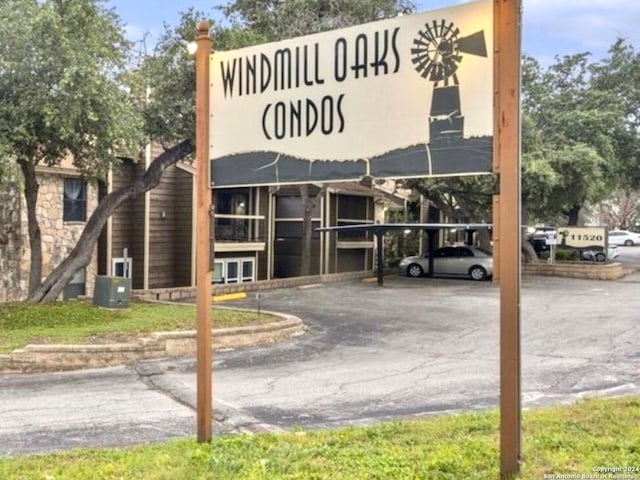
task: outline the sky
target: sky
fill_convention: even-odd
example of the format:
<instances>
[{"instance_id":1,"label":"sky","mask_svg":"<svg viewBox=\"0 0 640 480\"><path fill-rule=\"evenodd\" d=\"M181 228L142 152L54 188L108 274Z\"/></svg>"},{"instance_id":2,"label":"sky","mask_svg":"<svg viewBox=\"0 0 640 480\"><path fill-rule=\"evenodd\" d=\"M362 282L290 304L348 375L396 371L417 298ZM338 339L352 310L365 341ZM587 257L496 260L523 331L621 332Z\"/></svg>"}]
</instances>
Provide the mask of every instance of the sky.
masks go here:
<instances>
[{"instance_id":1,"label":"sky","mask_svg":"<svg viewBox=\"0 0 640 480\"><path fill-rule=\"evenodd\" d=\"M640 44L640 0L523 0L522 52L534 57L543 65L550 65L556 56L569 55L588 51L592 53L592 60L596 61L606 57L608 49L618 37L626 38L638 51ZM215 18L222 18L214 7L227 4L227 0L107 0L107 4L115 9L125 24L130 40L139 41L147 33L147 48L152 48L165 23L169 25L177 25L181 13L192 7ZM412 0L418 11L428 11L466 2L459 0Z\"/></svg>"}]
</instances>

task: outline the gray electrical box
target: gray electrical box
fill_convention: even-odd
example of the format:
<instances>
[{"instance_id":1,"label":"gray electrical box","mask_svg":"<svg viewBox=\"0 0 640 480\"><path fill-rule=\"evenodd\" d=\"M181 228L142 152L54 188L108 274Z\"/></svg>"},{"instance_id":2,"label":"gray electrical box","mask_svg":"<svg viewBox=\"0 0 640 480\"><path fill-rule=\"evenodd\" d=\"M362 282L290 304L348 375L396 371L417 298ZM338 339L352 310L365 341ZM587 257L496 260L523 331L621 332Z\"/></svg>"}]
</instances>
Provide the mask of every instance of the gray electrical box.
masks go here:
<instances>
[{"instance_id":1,"label":"gray electrical box","mask_svg":"<svg viewBox=\"0 0 640 480\"><path fill-rule=\"evenodd\" d=\"M109 308L127 308L129 305L131 286L131 278L107 276L96 276L93 300L94 305Z\"/></svg>"}]
</instances>

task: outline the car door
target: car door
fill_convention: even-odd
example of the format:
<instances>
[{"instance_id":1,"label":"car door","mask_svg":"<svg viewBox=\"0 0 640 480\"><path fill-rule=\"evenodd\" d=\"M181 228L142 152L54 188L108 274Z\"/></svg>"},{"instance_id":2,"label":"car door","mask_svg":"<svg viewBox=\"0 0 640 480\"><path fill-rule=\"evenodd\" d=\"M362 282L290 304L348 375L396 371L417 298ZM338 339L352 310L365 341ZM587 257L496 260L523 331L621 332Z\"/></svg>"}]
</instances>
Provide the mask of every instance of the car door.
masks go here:
<instances>
[{"instance_id":1,"label":"car door","mask_svg":"<svg viewBox=\"0 0 640 480\"><path fill-rule=\"evenodd\" d=\"M454 251L454 257L456 261L453 264L454 271L451 273L457 275L467 275L470 266L473 261L474 254L469 248L465 247L456 247Z\"/></svg>"},{"instance_id":2,"label":"car door","mask_svg":"<svg viewBox=\"0 0 640 480\"><path fill-rule=\"evenodd\" d=\"M451 275L454 270L455 272L455 251L454 247L443 247L434 251L434 273L437 275Z\"/></svg>"}]
</instances>

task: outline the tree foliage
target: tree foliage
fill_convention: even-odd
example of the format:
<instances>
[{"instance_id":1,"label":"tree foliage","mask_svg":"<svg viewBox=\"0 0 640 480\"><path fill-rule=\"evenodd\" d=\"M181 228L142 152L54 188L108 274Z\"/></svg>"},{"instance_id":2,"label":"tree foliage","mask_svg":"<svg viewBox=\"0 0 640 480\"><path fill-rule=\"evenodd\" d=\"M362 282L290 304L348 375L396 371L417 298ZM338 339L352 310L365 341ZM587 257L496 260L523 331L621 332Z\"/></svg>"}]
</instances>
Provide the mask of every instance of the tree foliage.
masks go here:
<instances>
[{"instance_id":1,"label":"tree foliage","mask_svg":"<svg viewBox=\"0 0 640 480\"><path fill-rule=\"evenodd\" d=\"M622 112L620 120L609 133L613 146L614 154L616 158L615 168L619 186L624 190L640 190L640 53L622 39L618 39L611 47L607 58L592 67L593 85L599 90L609 92L621 106Z\"/></svg>"},{"instance_id":2,"label":"tree foliage","mask_svg":"<svg viewBox=\"0 0 640 480\"><path fill-rule=\"evenodd\" d=\"M406 185L422 195L441 211L444 215L452 221L467 222L466 221L491 223L491 210L492 198L495 188L495 179L491 176L464 176L460 177L429 178L406 180Z\"/></svg>"},{"instance_id":3,"label":"tree foliage","mask_svg":"<svg viewBox=\"0 0 640 480\"><path fill-rule=\"evenodd\" d=\"M612 91L599 87L594 80L595 64L590 63L590 54L585 53L556 58L556 62L545 69L533 58L525 56L523 63L523 201L525 210L536 220L555 223L564 216L569 224L577 224L579 211L586 205L598 202L605 198L619 179L617 165L619 161L611 133L621 127L623 119L621 102Z\"/></svg>"},{"instance_id":4,"label":"tree foliage","mask_svg":"<svg viewBox=\"0 0 640 480\"><path fill-rule=\"evenodd\" d=\"M613 193L609 199L600 203L597 208L597 213L602 224L623 229L637 230L640 220L640 191L620 188Z\"/></svg>"},{"instance_id":5,"label":"tree foliage","mask_svg":"<svg viewBox=\"0 0 640 480\"><path fill-rule=\"evenodd\" d=\"M121 80L121 75L125 70L129 45L117 16L103 7L99 1L44 0L14 0L0 3L0 34L3 40L0 44L0 88L2 92L0 103L3 121L0 125L0 142L4 150L20 162L26 162L34 166L40 164L55 165L68 155L72 155L74 164L82 173L91 178L102 176L118 156L134 153L140 142L140 119L133 108L126 87Z\"/></svg>"},{"instance_id":6,"label":"tree foliage","mask_svg":"<svg viewBox=\"0 0 640 480\"><path fill-rule=\"evenodd\" d=\"M143 99L138 106L143 113L146 131L150 137L166 146L187 138L193 138L195 129L195 72L193 59L187 55L187 44L195 40L198 22L204 19L204 14L191 10L184 12L178 25L174 27L166 27L153 51L145 53L140 67L130 74L130 82L138 93L137 98Z\"/></svg>"},{"instance_id":7,"label":"tree foliage","mask_svg":"<svg viewBox=\"0 0 640 480\"><path fill-rule=\"evenodd\" d=\"M0 150L4 162L15 161L23 174L31 255L29 291L33 292L40 282L42 269L42 246L36 209L38 197L37 165L58 165L64 158L71 158L75 167L87 178L102 177L120 155L129 154L139 146L141 121L132 106L127 89L120 79L125 68L128 45L118 18L98 1L46 0L13 0L0 3L0 115Z\"/></svg>"},{"instance_id":8,"label":"tree foliage","mask_svg":"<svg viewBox=\"0 0 640 480\"><path fill-rule=\"evenodd\" d=\"M235 25L263 36L267 41L274 41L356 25L412 12L415 8L412 2L405 0L234 0L222 9L225 14Z\"/></svg>"}]
</instances>

